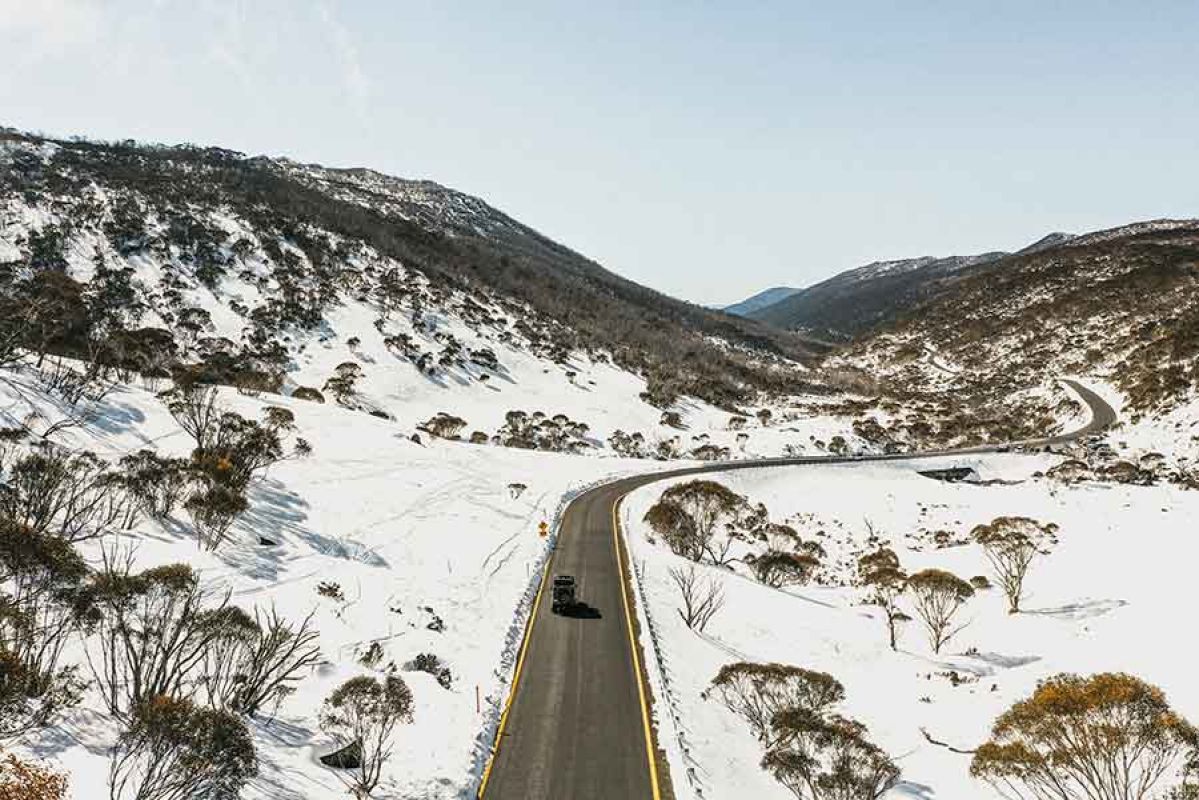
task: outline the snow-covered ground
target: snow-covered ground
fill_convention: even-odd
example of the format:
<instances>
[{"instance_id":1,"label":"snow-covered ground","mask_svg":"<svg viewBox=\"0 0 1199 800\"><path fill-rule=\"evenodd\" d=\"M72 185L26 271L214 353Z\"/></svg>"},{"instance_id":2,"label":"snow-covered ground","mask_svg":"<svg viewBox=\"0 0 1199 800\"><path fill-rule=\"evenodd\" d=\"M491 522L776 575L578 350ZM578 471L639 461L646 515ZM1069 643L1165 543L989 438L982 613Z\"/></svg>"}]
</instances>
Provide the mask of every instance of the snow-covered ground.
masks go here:
<instances>
[{"instance_id":1,"label":"snow-covered ground","mask_svg":"<svg viewBox=\"0 0 1199 800\"><path fill-rule=\"evenodd\" d=\"M746 577L744 569L701 568L721 583L727 602L702 636L688 630L677 615L678 595L667 570L685 563L653 538L641 518L669 483L652 484L628 496L622 516L660 663L651 669L663 745L668 749L678 797L779 799L792 795L759 767L762 748L743 720L702 694L722 665L737 661L779 662L829 672L845 684L847 697L842 712L866 724L870 735L902 768L901 782L887 797L927 800L993 800L994 790L968 776L969 757L929 742L925 736L964 751L985 742L992 721L1045 677L1060 672L1127 671L1163 688L1175 708L1192 721L1199 720L1199 692L1186 635L1177 626L1186 618L1185 592L1198 551L1199 493L1165 485L1146 487L1086 483L1068 487L1036 475L1061 459L1045 455L999 454L907 462L769 468L709 475L769 510L772 521L788 523L826 548L833 579L851 579L848 568L867 547L867 524L895 549L907 571L936 566L966 577L990 574L983 552L974 543L938 548L932 533L949 530L951 540L965 539L972 527L1004 515L1020 515L1060 525L1058 546L1031 567L1023 613L1010 616L998 588L979 592L963 612L969 625L935 656L917 620L905 626L897 653L888 648L884 621L875 607L863 604L864 590L850 585L812 585L775 591ZM988 485L943 482L918 475L916 471L949 466L971 466Z\"/></svg>"},{"instance_id":2,"label":"snow-covered ground","mask_svg":"<svg viewBox=\"0 0 1199 800\"><path fill-rule=\"evenodd\" d=\"M139 567L178 562L191 563L212 586L231 589L234 602L245 609L274 607L294 622L315 609L323 659L319 668L282 705L278 719L253 724L262 769L243 797L313 799L343 796L345 790L334 773L316 760L331 748L316 722L321 702L338 683L353 675L374 672L357 661L374 641L383 646L379 672L394 662L416 697L415 721L397 732L395 756L386 769L383 791L402 798L458 798L469 793L490 743L521 633L530 592L549 543L538 536L538 522L551 520L576 489L609 475L655 467L657 462L587 458L431 440L420 446L398 424L336 407L272 396L253 399L226 390L220 400L243 415L257 417L264 406L283 406L295 412L298 434L312 442L312 456L278 463L250 493L251 508L235 526L231 543L212 555L198 549L183 511L173 526L144 521L122 539L136 547ZM145 446L176 456L188 453L192 443L152 393L123 387L106 398L94 423L65 432L61 441L111 460ZM97 797L109 769L106 749L118 731L96 700L87 700L52 729L28 736L18 748L68 772L76 800ZM59 417L27 374L0 372L0 428L39 411L38 429ZM449 665L455 680L447 692L431 676L406 666L418 653L435 653ZM339 584L345 599L339 603L317 593L320 582ZM516 499L508 489L512 482L529 487ZM428 627L437 618L444 624L439 632ZM65 661L82 663L75 651ZM260 536L278 545L259 545Z\"/></svg>"}]
</instances>

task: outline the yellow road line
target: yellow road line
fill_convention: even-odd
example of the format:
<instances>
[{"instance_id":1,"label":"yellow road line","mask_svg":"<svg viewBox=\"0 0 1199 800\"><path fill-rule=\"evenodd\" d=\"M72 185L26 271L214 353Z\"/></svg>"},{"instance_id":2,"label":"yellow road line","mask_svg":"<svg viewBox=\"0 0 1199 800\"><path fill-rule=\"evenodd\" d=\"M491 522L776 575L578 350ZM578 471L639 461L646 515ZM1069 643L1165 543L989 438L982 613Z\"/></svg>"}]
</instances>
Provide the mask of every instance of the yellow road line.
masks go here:
<instances>
[{"instance_id":1,"label":"yellow road line","mask_svg":"<svg viewBox=\"0 0 1199 800\"><path fill-rule=\"evenodd\" d=\"M660 793L649 711L638 652L638 645L634 631L633 621L628 600L628 592L629 586L626 582L623 566L623 554L620 545L620 528L618 518L618 510L624 495L614 501L612 512L613 532L613 540L621 583L621 593L630 645L633 667L641 709L647 759L651 782L652 800L660 800Z\"/></svg>"},{"instance_id":2,"label":"yellow road line","mask_svg":"<svg viewBox=\"0 0 1199 800\"><path fill-rule=\"evenodd\" d=\"M511 689L500 718L490 755L484 768L476 798L482 800L506 725L508 716L516 695L523 666L547 577L549 573L557 543L547 559L535 598L529 620L526 627L514 673Z\"/></svg>"}]
</instances>

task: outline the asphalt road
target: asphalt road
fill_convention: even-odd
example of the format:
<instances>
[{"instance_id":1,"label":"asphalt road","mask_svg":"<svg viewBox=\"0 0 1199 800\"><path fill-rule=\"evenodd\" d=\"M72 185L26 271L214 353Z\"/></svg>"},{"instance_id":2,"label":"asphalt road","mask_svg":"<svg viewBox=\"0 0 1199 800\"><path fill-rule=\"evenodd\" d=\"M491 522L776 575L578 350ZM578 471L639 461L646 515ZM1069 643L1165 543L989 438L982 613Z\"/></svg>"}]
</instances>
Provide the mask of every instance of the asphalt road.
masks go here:
<instances>
[{"instance_id":1,"label":"asphalt road","mask_svg":"<svg viewBox=\"0 0 1199 800\"><path fill-rule=\"evenodd\" d=\"M485 800L617 800L668 797L666 774L651 765L655 746L647 715L642 652L633 648L627 601L627 569L615 527L615 506L624 495L646 484L683 475L763 467L886 460L908 460L1062 444L1100 431L1115 422L1115 412L1097 395L1073 381L1065 381L1092 410L1092 422L1077 431L1045 439L1010 444L911 454L851 458L815 457L728 462L628 477L590 490L573 501L563 515L548 573L575 575L583 607L571 617L552 614L548 589L538 596L527 631L510 704L503 717L493 759L486 768L479 794Z\"/></svg>"}]
</instances>

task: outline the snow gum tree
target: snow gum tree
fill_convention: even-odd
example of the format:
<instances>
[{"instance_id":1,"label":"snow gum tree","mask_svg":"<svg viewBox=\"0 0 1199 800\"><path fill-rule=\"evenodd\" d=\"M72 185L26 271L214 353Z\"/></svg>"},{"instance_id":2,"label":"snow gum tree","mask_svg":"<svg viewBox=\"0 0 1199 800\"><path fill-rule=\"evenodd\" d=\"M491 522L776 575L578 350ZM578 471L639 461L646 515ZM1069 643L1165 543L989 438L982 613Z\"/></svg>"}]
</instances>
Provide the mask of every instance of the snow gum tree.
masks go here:
<instances>
[{"instance_id":1,"label":"snow gum tree","mask_svg":"<svg viewBox=\"0 0 1199 800\"><path fill-rule=\"evenodd\" d=\"M697 534L694 521L688 513L675 503L661 500L650 508L643 519L656 534L662 538L673 553L693 561L698 561L702 556L702 549Z\"/></svg>"},{"instance_id":2,"label":"snow gum tree","mask_svg":"<svg viewBox=\"0 0 1199 800\"><path fill-rule=\"evenodd\" d=\"M844 688L832 675L789 665L774 663L737 662L723 666L711 683L710 692L715 692L727 709L745 719L759 739L769 744L771 740L771 723L777 713L790 709L805 709L815 713L823 713L844 698Z\"/></svg>"},{"instance_id":3,"label":"snow gum tree","mask_svg":"<svg viewBox=\"0 0 1199 800\"><path fill-rule=\"evenodd\" d=\"M819 566L819 561L811 555L775 550L771 549L752 559L746 558L746 562L754 576L762 583L773 588L780 588L785 586L806 584Z\"/></svg>"},{"instance_id":4,"label":"snow gum tree","mask_svg":"<svg viewBox=\"0 0 1199 800\"><path fill-rule=\"evenodd\" d=\"M1158 797L1181 800L1198 796L1192 779L1199 759L1199 731L1170 707L1162 690L1128 674L1104 673L1086 677L1062 673L1042 682L1030 697L1015 704L995 721L990 740L977 749L971 764L971 774L991 784L1005 797L1027 800L1146 800ZM1159 786L1166 791L1154 793Z\"/></svg>"},{"instance_id":5,"label":"snow gum tree","mask_svg":"<svg viewBox=\"0 0 1199 800\"><path fill-rule=\"evenodd\" d=\"M388 676L381 681L366 675L348 679L327 698L321 712L320 721L322 729L336 740L341 747L356 750L356 761L349 783L356 798L367 798L380 781L383 767L392 752L392 736L397 724L411 722L413 717L413 697L408 686L398 676Z\"/></svg>"},{"instance_id":6,"label":"snow gum tree","mask_svg":"<svg viewBox=\"0 0 1199 800\"><path fill-rule=\"evenodd\" d=\"M846 698L842 684L830 674L788 665L741 662L724 666L713 681L710 692L715 692L727 708L746 720L767 750L760 765L800 800L876 800L894 785L900 773L891 758L867 739L865 726L832 712L835 706Z\"/></svg>"},{"instance_id":7,"label":"snow gum tree","mask_svg":"<svg viewBox=\"0 0 1199 800\"><path fill-rule=\"evenodd\" d=\"M971 533L971 538L982 546L992 567L995 579L1009 601L1009 613L1019 613L1025 579L1031 565L1038 555L1048 554L1048 549L1055 541L1056 525L1040 523L1027 517L1000 517L987 524L976 526Z\"/></svg>"},{"instance_id":8,"label":"snow gum tree","mask_svg":"<svg viewBox=\"0 0 1199 800\"><path fill-rule=\"evenodd\" d=\"M897 650L898 631L902 624L911 619L900 607L898 601L906 589L907 578L894 551L888 548L881 548L861 557L858 563L859 579L871 592L868 601L882 610L888 629L889 643L892 650Z\"/></svg>"},{"instance_id":9,"label":"snow gum tree","mask_svg":"<svg viewBox=\"0 0 1199 800\"><path fill-rule=\"evenodd\" d=\"M931 646L936 654L962 627L953 628L953 623L955 616L975 592L970 583L946 571L937 569L926 569L914 574L907 579L907 591L912 595L914 608L925 626Z\"/></svg>"},{"instance_id":10,"label":"snow gum tree","mask_svg":"<svg viewBox=\"0 0 1199 800\"><path fill-rule=\"evenodd\" d=\"M896 784L901 771L886 753L867 739L865 725L838 715L822 715L808 709L796 708L777 713L771 722L776 742L766 753L761 765L800 800L877 800Z\"/></svg>"},{"instance_id":11,"label":"snow gum tree","mask_svg":"<svg viewBox=\"0 0 1199 800\"><path fill-rule=\"evenodd\" d=\"M729 541L717 535L722 524L733 520L745 503L745 499L718 482L705 480L694 480L670 487L661 496L660 504L669 504L683 513L671 511L674 535L678 537L677 545L671 543L672 551L696 561L707 560L716 565L727 563ZM654 520L647 517L647 521L654 526ZM663 533L670 544L670 537Z\"/></svg>"},{"instance_id":12,"label":"snow gum tree","mask_svg":"<svg viewBox=\"0 0 1199 800\"><path fill-rule=\"evenodd\" d=\"M236 800L246 782L257 773L258 764L250 732L239 717L229 712L197 706L188 700L160 695L140 703L133 709L129 725L114 748L110 769L109 782L111 800Z\"/></svg>"}]
</instances>

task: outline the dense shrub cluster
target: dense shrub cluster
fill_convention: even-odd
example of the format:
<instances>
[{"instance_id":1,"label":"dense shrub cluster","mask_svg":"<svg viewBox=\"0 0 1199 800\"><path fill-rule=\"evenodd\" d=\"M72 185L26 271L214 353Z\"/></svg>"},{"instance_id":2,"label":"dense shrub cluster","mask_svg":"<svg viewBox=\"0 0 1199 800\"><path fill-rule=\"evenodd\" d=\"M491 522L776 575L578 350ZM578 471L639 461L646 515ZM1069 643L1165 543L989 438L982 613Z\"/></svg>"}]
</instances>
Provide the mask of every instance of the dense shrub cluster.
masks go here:
<instances>
[{"instance_id":1,"label":"dense shrub cluster","mask_svg":"<svg viewBox=\"0 0 1199 800\"><path fill-rule=\"evenodd\" d=\"M547 451L575 453L598 446L589 436L590 428L586 423L573 421L565 414L548 415L540 411L529 413L519 410L511 410L505 416L505 423L493 439L498 444L509 447Z\"/></svg>"},{"instance_id":2,"label":"dense shrub cluster","mask_svg":"<svg viewBox=\"0 0 1199 800\"><path fill-rule=\"evenodd\" d=\"M744 719L767 751L761 765L800 800L877 800L896 783L901 772L891 759L868 739L863 724L837 715L833 710L845 697L843 685L829 674L788 665L739 662L724 666L713 680L708 695L715 695L727 709Z\"/></svg>"}]
</instances>

